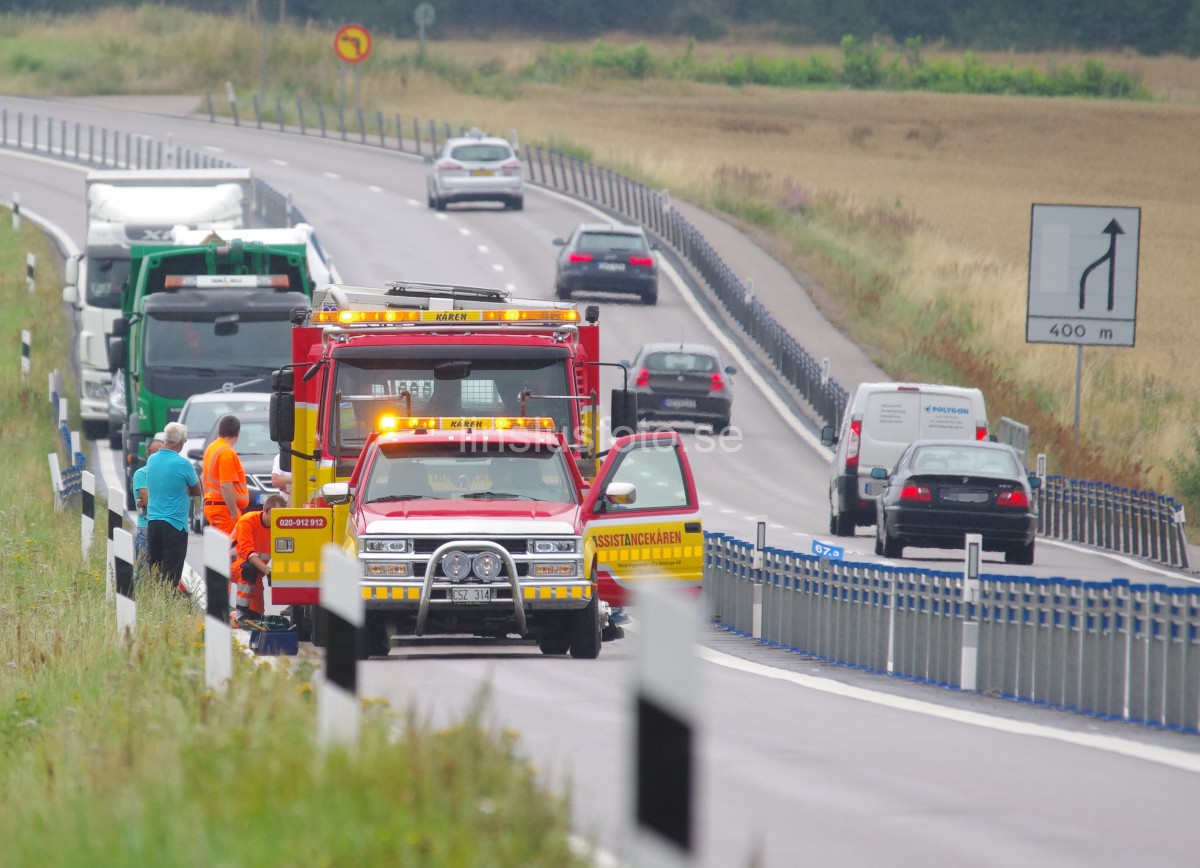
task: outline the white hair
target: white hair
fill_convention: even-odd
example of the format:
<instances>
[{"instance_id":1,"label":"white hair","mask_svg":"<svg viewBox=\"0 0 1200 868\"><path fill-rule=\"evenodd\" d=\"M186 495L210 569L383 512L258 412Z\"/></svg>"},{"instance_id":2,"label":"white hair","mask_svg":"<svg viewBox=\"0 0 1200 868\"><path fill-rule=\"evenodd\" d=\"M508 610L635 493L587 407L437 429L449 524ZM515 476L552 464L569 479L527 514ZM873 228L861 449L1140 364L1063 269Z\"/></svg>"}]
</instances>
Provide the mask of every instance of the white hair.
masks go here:
<instances>
[{"instance_id":1,"label":"white hair","mask_svg":"<svg viewBox=\"0 0 1200 868\"><path fill-rule=\"evenodd\" d=\"M178 422L170 422L165 426L164 433L165 442L169 444L183 444L187 439L187 426Z\"/></svg>"}]
</instances>

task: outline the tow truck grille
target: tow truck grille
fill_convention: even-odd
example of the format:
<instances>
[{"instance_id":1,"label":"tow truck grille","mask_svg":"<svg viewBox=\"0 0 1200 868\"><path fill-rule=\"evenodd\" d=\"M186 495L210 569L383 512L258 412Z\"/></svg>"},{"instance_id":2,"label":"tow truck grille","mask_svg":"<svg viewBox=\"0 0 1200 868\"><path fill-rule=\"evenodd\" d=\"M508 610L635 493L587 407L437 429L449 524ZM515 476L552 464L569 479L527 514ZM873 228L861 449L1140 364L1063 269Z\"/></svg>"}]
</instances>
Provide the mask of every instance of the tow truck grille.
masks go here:
<instances>
[{"instance_id":1,"label":"tow truck grille","mask_svg":"<svg viewBox=\"0 0 1200 868\"><path fill-rule=\"evenodd\" d=\"M528 551L528 539L524 537L516 538L499 538L485 537L481 538L463 537L444 537L440 538L414 538L415 555L430 555L441 545L452 542L467 541L474 539L485 539L501 546L512 555L525 555Z\"/></svg>"}]
</instances>

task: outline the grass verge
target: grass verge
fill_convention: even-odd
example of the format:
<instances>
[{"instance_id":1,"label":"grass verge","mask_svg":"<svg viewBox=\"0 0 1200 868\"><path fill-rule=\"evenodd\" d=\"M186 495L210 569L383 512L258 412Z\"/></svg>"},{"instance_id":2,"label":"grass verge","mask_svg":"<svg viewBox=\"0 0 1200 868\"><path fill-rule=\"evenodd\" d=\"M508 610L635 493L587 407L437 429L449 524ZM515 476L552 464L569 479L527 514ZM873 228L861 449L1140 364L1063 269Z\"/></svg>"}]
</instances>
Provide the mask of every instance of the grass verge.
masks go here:
<instances>
[{"instance_id":1,"label":"grass verge","mask_svg":"<svg viewBox=\"0 0 1200 868\"><path fill-rule=\"evenodd\" d=\"M514 738L491 722L485 694L459 723L443 730L379 704L367 704L361 741L356 750L318 751L311 664L300 662L273 670L236 655L234 680L218 694L205 689L202 619L187 602L150 583L138 587L138 627L132 645L116 638L114 604L105 598L103 520L86 561L81 554L79 509L54 510L46 455L60 448L46 393L49 372L66 366L69 339L60 315L59 281L45 237L26 220L15 234L7 210L0 217L0 343L11 351L0 373L0 473L10 493L0 505L7 532L0 537L0 623L0 819L6 866L177 865L275 865L570 866L584 864L568 850L569 803L545 790ZM32 374L27 380L19 374L20 329L32 332ZM25 252L37 255L39 277L33 294L25 286Z\"/></svg>"}]
</instances>

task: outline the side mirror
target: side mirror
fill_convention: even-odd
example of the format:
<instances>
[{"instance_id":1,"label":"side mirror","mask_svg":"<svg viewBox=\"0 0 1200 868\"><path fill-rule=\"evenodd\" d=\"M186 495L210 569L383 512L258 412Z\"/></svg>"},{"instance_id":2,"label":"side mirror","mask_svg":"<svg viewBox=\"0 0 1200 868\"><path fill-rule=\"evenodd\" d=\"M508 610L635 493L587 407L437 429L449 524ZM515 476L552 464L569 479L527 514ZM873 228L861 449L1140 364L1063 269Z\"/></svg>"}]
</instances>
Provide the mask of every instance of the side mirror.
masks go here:
<instances>
[{"instance_id":1,"label":"side mirror","mask_svg":"<svg viewBox=\"0 0 1200 868\"><path fill-rule=\"evenodd\" d=\"M633 483L625 482L611 482L605 490L605 497L611 503L618 505L633 505L636 501L636 487Z\"/></svg>"},{"instance_id":2,"label":"side mirror","mask_svg":"<svg viewBox=\"0 0 1200 868\"><path fill-rule=\"evenodd\" d=\"M71 286L75 286L78 282L80 261L78 256L72 256L66 259L64 266L64 283Z\"/></svg>"},{"instance_id":3,"label":"side mirror","mask_svg":"<svg viewBox=\"0 0 1200 868\"><path fill-rule=\"evenodd\" d=\"M129 320L123 317L114 319L110 329L111 335L115 337L124 337L128 335L129 331Z\"/></svg>"},{"instance_id":4,"label":"side mirror","mask_svg":"<svg viewBox=\"0 0 1200 868\"><path fill-rule=\"evenodd\" d=\"M62 290L62 301L78 309L80 306L80 302L78 290L74 283L67 283Z\"/></svg>"},{"instance_id":5,"label":"side mirror","mask_svg":"<svg viewBox=\"0 0 1200 868\"><path fill-rule=\"evenodd\" d=\"M124 337L110 337L108 340L108 368L111 373L115 373L124 367L126 348L126 342Z\"/></svg>"},{"instance_id":6,"label":"side mirror","mask_svg":"<svg viewBox=\"0 0 1200 868\"><path fill-rule=\"evenodd\" d=\"M878 480L884 480L888 478L888 472L885 468L879 467L873 467L870 472L870 478Z\"/></svg>"},{"instance_id":7,"label":"side mirror","mask_svg":"<svg viewBox=\"0 0 1200 868\"><path fill-rule=\"evenodd\" d=\"M656 242L651 242L649 246L651 251L660 251L661 249L660 245Z\"/></svg>"},{"instance_id":8,"label":"side mirror","mask_svg":"<svg viewBox=\"0 0 1200 868\"><path fill-rule=\"evenodd\" d=\"M277 392L292 392L294 389L294 369L290 368L274 370L271 375L271 390Z\"/></svg>"},{"instance_id":9,"label":"side mirror","mask_svg":"<svg viewBox=\"0 0 1200 868\"><path fill-rule=\"evenodd\" d=\"M330 482L322 486L320 490L320 496L328 503L334 505L349 503L351 497L349 489L349 484L345 482Z\"/></svg>"},{"instance_id":10,"label":"side mirror","mask_svg":"<svg viewBox=\"0 0 1200 868\"><path fill-rule=\"evenodd\" d=\"M268 417L269 436L272 441L278 443L291 443L295 438L295 398L293 394L285 392L273 392L270 398Z\"/></svg>"},{"instance_id":11,"label":"side mirror","mask_svg":"<svg viewBox=\"0 0 1200 868\"><path fill-rule=\"evenodd\" d=\"M618 437L636 433L638 424L637 407L637 395L633 390L613 389L611 397L611 427L613 436Z\"/></svg>"},{"instance_id":12,"label":"side mirror","mask_svg":"<svg viewBox=\"0 0 1200 868\"><path fill-rule=\"evenodd\" d=\"M566 242L563 238L557 237L553 239L553 244L557 246L565 246Z\"/></svg>"},{"instance_id":13,"label":"side mirror","mask_svg":"<svg viewBox=\"0 0 1200 868\"><path fill-rule=\"evenodd\" d=\"M827 425L822 428L820 441L823 445L828 447L836 444L838 438L836 437L834 429L832 425Z\"/></svg>"},{"instance_id":14,"label":"side mirror","mask_svg":"<svg viewBox=\"0 0 1200 868\"><path fill-rule=\"evenodd\" d=\"M194 462L202 462L204 457L204 450L201 448L195 448L188 450L186 457Z\"/></svg>"},{"instance_id":15,"label":"side mirror","mask_svg":"<svg viewBox=\"0 0 1200 868\"><path fill-rule=\"evenodd\" d=\"M736 367L729 365L725 367L724 372L728 375L733 375L737 373Z\"/></svg>"}]
</instances>

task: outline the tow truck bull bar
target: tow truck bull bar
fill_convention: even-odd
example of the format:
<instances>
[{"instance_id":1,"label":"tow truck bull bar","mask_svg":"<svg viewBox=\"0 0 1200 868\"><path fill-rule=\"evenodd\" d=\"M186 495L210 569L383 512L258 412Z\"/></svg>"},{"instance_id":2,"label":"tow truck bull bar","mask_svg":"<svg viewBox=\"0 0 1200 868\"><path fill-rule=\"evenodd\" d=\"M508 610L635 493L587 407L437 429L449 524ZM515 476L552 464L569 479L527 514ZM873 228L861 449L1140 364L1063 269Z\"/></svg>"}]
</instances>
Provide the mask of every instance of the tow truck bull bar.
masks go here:
<instances>
[{"instance_id":1,"label":"tow truck bull bar","mask_svg":"<svg viewBox=\"0 0 1200 868\"><path fill-rule=\"evenodd\" d=\"M524 637L527 632L527 625L515 563L509 552L500 545L491 541L475 540L450 541L438 547L433 553L428 562L421 592L414 633L418 637L423 636L431 598L433 579L437 566L445 554L452 551L464 551L491 552L498 555L504 563L512 589L514 614L519 632Z\"/></svg>"}]
</instances>

